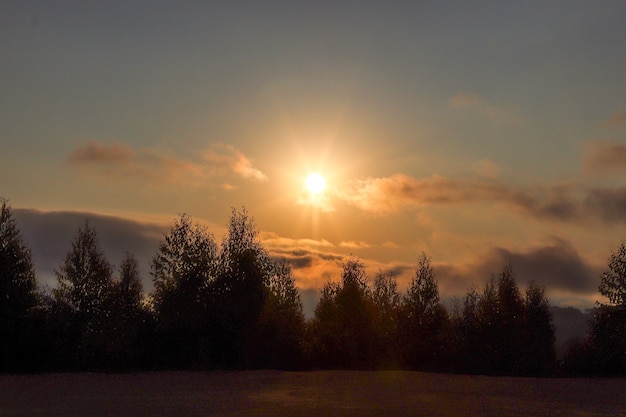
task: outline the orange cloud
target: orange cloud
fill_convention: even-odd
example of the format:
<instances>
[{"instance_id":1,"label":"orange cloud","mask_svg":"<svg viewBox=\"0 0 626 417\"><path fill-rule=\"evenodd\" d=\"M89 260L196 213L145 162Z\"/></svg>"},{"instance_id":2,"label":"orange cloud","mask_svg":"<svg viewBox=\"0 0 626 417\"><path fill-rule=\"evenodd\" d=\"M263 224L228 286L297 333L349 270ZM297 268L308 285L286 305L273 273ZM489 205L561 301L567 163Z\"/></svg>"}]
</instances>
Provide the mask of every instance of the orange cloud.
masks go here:
<instances>
[{"instance_id":1,"label":"orange cloud","mask_svg":"<svg viewBox=\"0 0 626 417\"><path fill-rule=\"evenodd\" d=\"M352 249L358 249L369 248L372 246L365 242L361 241L357 242L353 241L343 241L339 243L340 247Z\"/></svg>"},{"instance_id":2,"label":"orange cloud","mask_svg":"<svg viewBox=\"0 0 626 417\"><path fill-rule=\"evenodd\" d=\"M90 170L98 174L115 179L135 179L155 184L163 183L178 184L196 183L202 180L203 174L203 167L199 164L192 161L179 159L160 154L150 149L144 149L137 151L124 144L116 143L107 146L95 141L91 141L85 145L77 148L70 154L68 161L72 166Z\"/></svg>"},{"instance_id":3,"label":"orange cloud","mask_svg":"<svg viewBox=\"0 0 626 417\"><path fill-rule=\"evenodd\" d=\"M198 161L173 157L150 149L144 149L136 150L127 145L116 142L107 146L93 140L84 145L78 147L68 156L68 162L71 166L83 169L108 178L119 179L133 179L157 185L162 184L190 185L195 186L211 184L214 177L224 176L233 173L246 179L261 181L267 180L267 176L257 169L253 167L249 159L242 153L229 145L212 145L208 150L201 152L203 159ZM231 190L236 187L228 181L219 185L225 190Z\"/></svg>"},{"instance_id":4,"label":"orange cloud","mask_svg":"<svg viewBox=\"0 0 626 417\"><path fill-rule=\"evenodd\" d=\"M216 169L229 170L245 178L260 181L265 181L269 178L263 172L253 166L251 161L242 153L232 146L225 144L213 144L209 149L202 152L203 158L211 164Z\"/></svg>"},{"instance_id":5,"label":"orange cloud","mask_svg":"<svg viewBox=\"0 0 626 417\"><path fill-rule=\"evenodd\" d=\"M348 202L361 209L370 213L382 215L403 210L436 205L445 206L458 206L482 203L494 203L498 205L538 219L574 222L581 222L596 219L609 223L618 223L626 221L626 187L610 188L586 188L575 185L563 185L526 187L509 185L500 182L472 179L450 179L436 175L424 178L413 178L403 174L396 174L390 177L378 178L369 178L353 181L350 188L344 197Z\"/></svg>"}]
</instances>

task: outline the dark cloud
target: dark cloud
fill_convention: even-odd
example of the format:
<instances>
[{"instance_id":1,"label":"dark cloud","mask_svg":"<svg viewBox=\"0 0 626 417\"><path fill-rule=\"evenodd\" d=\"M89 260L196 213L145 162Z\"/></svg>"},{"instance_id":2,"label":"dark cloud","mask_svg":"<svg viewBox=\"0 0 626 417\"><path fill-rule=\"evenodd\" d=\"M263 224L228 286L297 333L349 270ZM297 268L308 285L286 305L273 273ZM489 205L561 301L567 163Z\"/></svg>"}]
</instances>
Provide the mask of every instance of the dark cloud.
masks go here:
<instances>
[{"instance_id":1,"label":"dark cloud","mask_svg":"<svg viewBox=\"0 0 626 417\"><path fill-rule=\"evenodd\" d=\"M611 188L595 189L590 191L585 202L586 212L593 213L607 223L618 223L626 221L626 187L622 187L620 188Z\"/></svg>"},{"instance_id":2,"label":"dark cloud","mask_svg":"<svg viewBox=\"0 0 626 417\"><path fill-rule=\"evenodd\" d=\"M587 264L569 242L559 239L555 239L553 244L537 248L524 252L516 252L502 248L495 248L484 266L493 272L499 272L504 264L511 263L520 284L526 285L533 280L551 290L561 290L574 293L583 294L593 293L597 290L599 273L591 265ZM500 264L500 269L494 268Z\"/></svg>"},{"instance_id":3,"label":"dark cloud","mask_svg":"<svg viewBox=\"0 0 626 417\"><path fill-rule=\"evenodd\" d=\"M562 293L574 294L587 296L596 293L601 269L585 261L572 245L565 240L554 238L551 244L522 251L515 251L500 247L495 247L481 260L475 264L457 267L450 265L436 265L436 272L443 291L450 295L462 295L473 285L486 282L489 277L493 275L497 276L507 264L511 264L515 273L518 284L521 288L525 288L531 281L535 281L538 285L544 286L549 294L556 295Z\"/></svg>"},{"instance_id":4,"label":"dark cloud","mask_svg":"<svg viewBox=\"0 0 626 417\"><path fill-rule=\"evenodd\" d=\"M409 271L412 271L416 268L406 265L394 265L393 267L387 268L382 272L387 273L388 273L395 277L401 276L405 274L405 273Z\"/></svg>"},{"instance_id":5,"label":"dark cloud","mask_svg":"<svg viewBox=\"0 0 626 417\"><path fill-rule=\"evenodd\" d=\"M289 263L293 269L302 269L311 267L313 263L313 256L286 257L288 256L274 256L271 258L275 261L285 261Z\"/></svg>"},{"instance_id":6,"label":"dark cloud","mask_svg":"<svg viewBox=\"0 0 626 417\"><path fill-rule=\"evenodd\" d=\"M70 249L79 227L83 226L86 220L95 228L103 251L109 262L118 266L127 251L133 253L138 261L144 286L148 291L152 286L149 271L150 262L157 250L159 242L168 226L147 223L143 223L126 219L89 213L69 212L43 212L27 209L12 209L14 216L24 238L32 252L38 278L41 284L51 286L56 286L56 280L54 272L61 265Z\"/></svg>"},{"instance_id":7,"label":"dark cloud","mask_svg":"<svg viewBox=\"0 0 626 417\"><path fill-rule=\"evenodd\" d=\"M418 207L437 205L453 206L484 203L493 203L499 206L536 219L569 222L586 222L594 219L609 223L619 223L626 222L626 187L610 189L594 188L589 189L581 186L571 185L537 186L525 187L505 184L500 182L478 179L451 179L439 176L420 178L413 178L400 173L387 178L370 178L353 182L352 188L345 197L349 202L366 211L381 214Z\"/></svg>"},{"instance_id":8,"label":"dark cloud","mask_svg":"<svg viewBox=\"0 0 626 417\"><path fill-rule=\"evenodd\" d=\"M334 261L337 263L343 262L344 258L346 257L342 255L323 253L319 253L318 256L322 259L328 261Z\"/></svg>"}]
</instances>

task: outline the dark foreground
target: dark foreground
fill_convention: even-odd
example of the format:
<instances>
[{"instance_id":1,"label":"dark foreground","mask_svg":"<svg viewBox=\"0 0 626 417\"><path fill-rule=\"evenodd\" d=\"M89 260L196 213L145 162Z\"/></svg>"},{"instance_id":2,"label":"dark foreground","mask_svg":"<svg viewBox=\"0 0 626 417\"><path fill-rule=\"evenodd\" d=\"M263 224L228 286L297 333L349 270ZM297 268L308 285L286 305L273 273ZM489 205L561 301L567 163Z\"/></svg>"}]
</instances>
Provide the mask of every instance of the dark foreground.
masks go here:
<instances>
[{"instance_id":1,"label":"dark foreground","mask_svg":"<svg viewBox=\"0 0 626 417\"><path fill-rule=\"evenodd\" d=\"M244 416L395 416L626 416L626 379L543 379L448 375L398 371L384 372L349 372L345 371L299 372L256 371L252 372L173 372L130 374L59 374L12 376L0 375L0 416Z\"/></svg>"}]
</instances>

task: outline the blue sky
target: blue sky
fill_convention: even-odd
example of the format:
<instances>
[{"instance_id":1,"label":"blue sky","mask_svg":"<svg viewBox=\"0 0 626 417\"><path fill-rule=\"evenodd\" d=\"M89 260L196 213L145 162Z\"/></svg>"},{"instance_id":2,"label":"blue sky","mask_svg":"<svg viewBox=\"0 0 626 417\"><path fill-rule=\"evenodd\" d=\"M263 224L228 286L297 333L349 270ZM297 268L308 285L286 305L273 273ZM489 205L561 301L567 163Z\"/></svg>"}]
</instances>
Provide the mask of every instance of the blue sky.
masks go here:
<instances>
[{"instance_id":1,"label":"blue sky","mask_svg":"<svg viewBox=\"0 0 626 417\"><path fill-rule=\"evenodd\" d=\"M440 284L446 295L462 295L471 284L479 284L513 259L522 283L539 276L555 302L591 306L600 273L610 253L626 235L626 24L625 1L479 2L82 2L7 1L0 4L0 192L16 208L44 213L54 211L107 216L139 225L167 225L182 211L209 225L219 237L233 207L245 205L256 219L265 243L275 255L292 259L301 288L318 288L325 279L338 279L338 259L351 254L362 257L371 270L394 270L405 283L421 250L431 255L440 272ZM327 178L326 193L311 199L304 185L307 174L316 171ZM51 245L51 238L37 234L32 218L24 215L22 225L35 240L31 246ZM546 264L563 266L546 274ZM579 265L580 277L566 265ZM143 273L149 282L147 258Z\"/></svg>"}]
</instances>

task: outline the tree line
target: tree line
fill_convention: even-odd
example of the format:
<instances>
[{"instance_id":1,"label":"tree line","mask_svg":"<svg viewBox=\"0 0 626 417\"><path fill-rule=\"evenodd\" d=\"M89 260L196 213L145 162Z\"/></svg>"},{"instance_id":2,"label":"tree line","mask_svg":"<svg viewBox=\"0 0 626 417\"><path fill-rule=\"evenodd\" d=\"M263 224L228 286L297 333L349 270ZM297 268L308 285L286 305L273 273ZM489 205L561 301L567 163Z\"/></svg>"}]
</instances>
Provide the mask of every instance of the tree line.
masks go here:
<instances>
[{"instance_id":1,"label":"tree line","mask_svg":"<svg viewBox=\"0 0 626 417\"><path fill-rule=\"evenodd\" d=\"M0 198L0 372L75 370L210 369L402 369L506 375L605 374L626 372L626 249L624 244L610 257L609 270L602 277L599 292L610 300L608 305L598 305L587 340L572 347L563 360L557 361L554 349L554 327L544 289L533 282L523 291L519 290L511 264L489 279L482 289L472 287L464 298L446 307L440 298L435 272L430 258L422 252L407 291L400 293L395 276L381 271L370 279L361 260L352 257L343 262L340 282L326 281L312 319L306 320L289 263L273 259L260 242L254 221L245 209L232 212L227 233L219 244L209 230L182 214L164 235L149 268L155 289L146 295L143 290L136 258L129 252L117 268L110 264L99 245L96 230L86 222L78 230L67 255L56 271L57 285L51 291L38 289L30 250L21 237L7 201Z\"/></svg>"}]
</instances>

